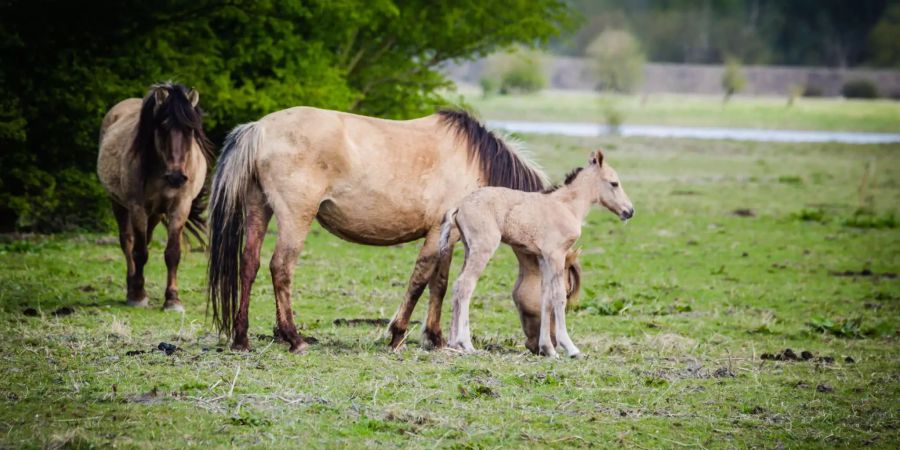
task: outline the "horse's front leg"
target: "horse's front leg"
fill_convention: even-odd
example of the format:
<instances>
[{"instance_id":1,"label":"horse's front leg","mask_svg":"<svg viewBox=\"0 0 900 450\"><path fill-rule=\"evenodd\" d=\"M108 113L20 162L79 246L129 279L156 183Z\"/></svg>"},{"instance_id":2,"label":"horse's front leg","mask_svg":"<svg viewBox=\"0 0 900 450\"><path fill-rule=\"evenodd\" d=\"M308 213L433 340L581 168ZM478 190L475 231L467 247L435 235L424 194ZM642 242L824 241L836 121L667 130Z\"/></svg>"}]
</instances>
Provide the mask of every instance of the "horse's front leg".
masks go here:
<instances>
[{"instance_id":1,"label":"horse's front leg","mask_svg":"<svg viewBox=\"0 0 900 450\"><path fill-rule=\"evenodd\" d=\"M148 260L147 236L148 222L147 214L142 205L131 205L129 208L129 219L132 232L132 246L131 250L133 267L133 271L128 277L128 281L129 291L127 304L131 306L144 307L148 305L148 299L145 288L144 271L144 267Z\"/></svg>"},{"instance_id":2,"label":"horse's front leg","mask_svg":"<svg viewBox=\"0 0 900 450\"><path fill-rule=\"evenodd\" d=\"M184 202L180 202L167 213L167 243L164 255L165 261L167 268L167 282L165 292L165 302L163 306L163 310L168 311L184 312L184 308L178 295L177 278L177 272L181 257L181 240L182 232L186 222L190 208L190 200Z\"/></svg>"}]
</instances>

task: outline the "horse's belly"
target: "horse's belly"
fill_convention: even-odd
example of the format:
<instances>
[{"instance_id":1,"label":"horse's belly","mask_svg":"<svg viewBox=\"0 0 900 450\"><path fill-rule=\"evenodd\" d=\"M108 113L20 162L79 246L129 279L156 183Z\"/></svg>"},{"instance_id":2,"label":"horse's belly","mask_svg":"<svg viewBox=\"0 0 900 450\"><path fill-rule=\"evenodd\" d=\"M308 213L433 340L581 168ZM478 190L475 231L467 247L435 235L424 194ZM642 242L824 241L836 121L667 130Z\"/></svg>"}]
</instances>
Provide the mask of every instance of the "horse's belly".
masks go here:
<instances>
[{"instance_id":1,"label":"horse's belly","mask_svg":"<svg viewBox=\"0 0 900 450\"><path fill-rule=\"evenodd\" d=\"M352 202L338 203L332 200L326 200L319 207L317 218L323 227L340 238L353 242L372 245L391 245L411 241L423 237L428 230L428 226L424 210L418 210L414 208L403 208L389 202L368 202L364 199L358 199Z\"/></svg>"}]
</instances>

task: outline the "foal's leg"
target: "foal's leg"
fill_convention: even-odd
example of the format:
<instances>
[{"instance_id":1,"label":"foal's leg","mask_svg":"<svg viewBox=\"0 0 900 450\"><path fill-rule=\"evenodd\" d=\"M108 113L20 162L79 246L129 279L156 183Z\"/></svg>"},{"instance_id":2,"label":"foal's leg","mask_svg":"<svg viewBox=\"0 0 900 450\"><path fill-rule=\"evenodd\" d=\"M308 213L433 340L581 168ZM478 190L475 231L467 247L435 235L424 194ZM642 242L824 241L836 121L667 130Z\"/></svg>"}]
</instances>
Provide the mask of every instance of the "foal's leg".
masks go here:
<instances>
[{"instance_id":1,"label":"foal's leg","mask_svg":"<svg viewBox=\"0 0 900 450\"><path fill-rule=\"evenodd\" d=\"M419 299L432 276L438 261L438 246L440 227L435 227L430 230L420 251L413 270L403 302L395 314L389 326L389 330L391 334L391 347L396 350L405 341L406 333L411 315Z\"/></svg>"},{"instance_id":2,"label":"foal's leg","mask_svg":"<svg viewBox=\"0 0 900 450\"><path fill-rule=\"evenodd\" d=\"M250 343L247 335L249 324L248 315L251 289L257 275L260 264L260 253L269 222L273 211L267 206L260 190L254 190L247 193L246 240L244 249L240 262L240 268L241 286L239 307L233 319L234 331L232 350L250 351Z\"/></svg>"},{"instance_id":3,"label":"foal's leg","mask_svg":"<svg viewBox=\"0 0 900 450\"><path fill-rule=\"evenodd\" d=\"M138 306L143 307L148 305L148 300L144 285L144 275L143 271L148 259L147 237L148 219L146 212L142 206L138 205L132 205L129 209L130 220L133 237L132 255L134 266L134 272L129 278L129 282L130 290L127 303L131 306Z\"/></svg>"},{"instance_id":4,"label":"foal's leg","mask_svg":"<svg viewBox=\"0 0 900 450\"><path fill-rule=\"evenodd\" d=\"M538 344L541 354L551 357L558 357L551 336L551 325L554 311L558 311L557 304L562 304L564 314L565 302L565 290L563 284L563 277L565 273L565 254L546 254L540 257L540 265L542 281L541 286L541 317ZM563 339L559 334L559 328L558 324L561 318L557 316L557 339Z\"/></svg>"},{"instance_id":5,"label":"foal's leg","mask_svg":"<svg viewBox=\"0 0 900 450\"><path fill-rule=\"evenodd\" d=\"M466 248L465 260L462 271L454 284L453 295L453 306L449 347L470 351L474 351L469 323L469 304L479 277L500 244L501 238L500 232L496 228L482 227L477 235L470 229L461 230ZM458 220L458 226L464 227Z\"/></svg>"},{"instance_id":6,"label":"foal's leg","mask_svg":"<svg viewBox=\"0 0 900 450\"><path fill-rule=\"evenodd\" d=\"M112 209L118 226L119 240L120 246L124 254L126 261L126 304L133 306L146 306L147 301L146 297L140 298L133 297L133 288L132 284L135 271L135 266L133 253L134 235L130 219L130 215L127 208L117 204L113 203Z\"/></svg>"},{"instance_id":7,"label":"foal's leg","mask_svg":"<svg viewBox=\"0 0 900 450\"><path fill-rule=\"evenodd\" d=\"M164 253L164 257L167 268L167 283L165 293L165 301L162 310L183 312L184 308L178 296L177 279L177 271L181 256L181 238L183 229L187 219L190 208L190 200L177 202L167 214L167 245ZM149 233L152 233L152 227L148 227L148 240L150 238Z\"/></svg>"}]
</instances>

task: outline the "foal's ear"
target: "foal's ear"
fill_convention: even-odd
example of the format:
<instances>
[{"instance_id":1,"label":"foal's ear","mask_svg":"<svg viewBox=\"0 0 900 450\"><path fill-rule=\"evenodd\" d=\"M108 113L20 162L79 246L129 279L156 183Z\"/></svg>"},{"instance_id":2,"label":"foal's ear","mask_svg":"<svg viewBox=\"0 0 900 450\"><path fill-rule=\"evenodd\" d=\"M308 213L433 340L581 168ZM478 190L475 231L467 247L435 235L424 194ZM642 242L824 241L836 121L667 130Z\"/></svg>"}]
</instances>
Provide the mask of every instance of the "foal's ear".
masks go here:
<instances>
[{"instance_id":1,"label":"foal's ear","mask_svg":"<svg viewBox=\"0 0 900 450\"><path fill-rule=\"evenodd\" d=\"M602 151L598 149L598 150L591 152L589 159L589 164L593 165L595 164L599 166L602 165L603 159L603 155Z\"/></svg>"},{"instance_id":2,"label":"foal's ear","mask_svg":"<svg viewBox=\"0 0 900 450\"><path fill-rule=\"evenodd\" d=\"M187 97L193 107L196 108L199 102L199 93L196 89L192 89L188 92Z\"/></svg>"}]
</instances>

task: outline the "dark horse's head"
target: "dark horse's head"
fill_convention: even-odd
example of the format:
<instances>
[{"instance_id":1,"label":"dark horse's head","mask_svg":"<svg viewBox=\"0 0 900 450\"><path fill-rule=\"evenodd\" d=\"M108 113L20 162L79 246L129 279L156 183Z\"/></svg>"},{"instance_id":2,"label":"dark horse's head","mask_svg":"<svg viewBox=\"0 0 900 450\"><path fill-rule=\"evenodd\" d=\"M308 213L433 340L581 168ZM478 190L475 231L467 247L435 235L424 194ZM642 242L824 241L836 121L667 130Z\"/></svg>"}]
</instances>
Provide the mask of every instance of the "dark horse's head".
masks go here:
<instances>
[{"instance_id":1,"label":"dark horse's head","mask_svg":"<svg viewBox=\"0 0 900 450\"><path fill-rule=\"evenodd\" d=\"M144 177L154 174L161 174L168 185L175 188L183 186L188 180L186 165L195 141L209 162L212 156L210 143L202 128L202 111L198 108L199 92L179 84L165 83L152 86L142 105L137 133L132 150L141 158L141 172Z\"/></svg>"}]
</instances>

